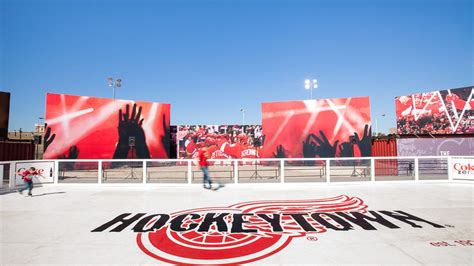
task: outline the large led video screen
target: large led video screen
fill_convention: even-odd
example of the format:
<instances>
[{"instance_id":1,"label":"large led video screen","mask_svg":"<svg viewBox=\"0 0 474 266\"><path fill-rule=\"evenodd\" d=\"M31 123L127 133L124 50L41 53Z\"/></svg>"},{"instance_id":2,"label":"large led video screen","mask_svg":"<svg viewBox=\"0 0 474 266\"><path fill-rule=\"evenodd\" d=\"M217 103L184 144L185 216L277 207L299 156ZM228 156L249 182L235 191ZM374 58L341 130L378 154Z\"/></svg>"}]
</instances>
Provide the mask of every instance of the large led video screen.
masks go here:
<instances>
[{"instance_id":1,"label":"large led video screen","mask_svg":"<svg viewBox=\"0 0 474 266\"><path fill-rule=\"evenodd\" d=\"M262 103L262 123L264 135L264 142L263 157L270 158L322 158L345 157L362 157L371 156L371 126L369 97L355 97L353 98L343 98L295 101Z\"/></svg>"},{"instance_id":2,"label":"large led video screen","mask_svg":"<svg viewBox=\"0 0 474 266\"><path fill-rule=\"evenodd\" d=\"M182 125L178 126L177 137L177 155L182 159L197 158L199 150L203 147L207 146L210 159L260 158L263 141L262 127L259 125Z\"/></svg>"},{"instance_id":3,"label":"large led video screen","mask_svg":"<svg viewBox=\"0 0 474 266\"><path fill-rule=\"evenodd\" d=\"M474 110L473 87L461 88L414 94L406 96L395 97L397 126L398 134L403 135L467 134L474 134Z\"/></svg>"},{"instance_id":4,"label":"large led video screen","mask_svg":"<svg viewBox=\"0 0 474 266\"><path fill-rule=\"evenodd\" d=\"M0 92L0 139L6 139L8 135L9 114L10 98L10 93L6 92Z\"/></svg>"},{"instance_id":5,"label":"large led video screen","mask_svg":"<svg viewBox=\"0 0 474 266\"><path fill-rule=\"evenodd\" d=\"M169 158L170 118L170 105L161 103L111 99L48 93L46 97L46 112L45 119L47 123L44 140L44 159L134 159Z\"/></svg>"}]
</instances>

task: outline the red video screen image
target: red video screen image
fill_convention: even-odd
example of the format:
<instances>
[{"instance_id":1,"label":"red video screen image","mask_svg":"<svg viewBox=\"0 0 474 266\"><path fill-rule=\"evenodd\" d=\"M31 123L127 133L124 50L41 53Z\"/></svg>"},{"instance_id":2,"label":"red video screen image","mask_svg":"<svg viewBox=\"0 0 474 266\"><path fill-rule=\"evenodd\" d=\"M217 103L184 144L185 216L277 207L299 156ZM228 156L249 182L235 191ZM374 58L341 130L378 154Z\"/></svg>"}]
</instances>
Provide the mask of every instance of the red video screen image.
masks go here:
<instances>
[{"instance_id":1,"label":"red video screen image","mask_svg":"<svg viewBox=\"0 0 474 266\"><path fill-rule=\"evenodd\" d=\"M262 148L263 140L262 130L260 125L183 125L178 126L177 137L177 153L180 159L196 159L201 148L208 146L208 152L211 159L236 159L245 158L249 159L261 157L260 153Z\"/></svg>"},{"instance_id":2,"label":"red video screen image","mask_svg":"<svg viewBox=\"0 0 474 266\"><path fill-rule=\"evenodd\" d=\"M397 123L397 128L398 134L403 135L456 134L474 134L474 108L473 89L470 87L462 88L414 94L407 96L400 96L395 98Z\"/></svg>"},{"instance_id":3,"label":"red video screen image","mask_svg":"<svg viewBox=\"0 0 474 266\"><path fill-rule=\"evenodd\" d=\"M262 103L262 123L264 135L264 157L269 158L322 158L371 156L371 126L369 97L356 97L352 98L343 98L297 101Z\"/></svg>"},{"instance_id":4,"label":"red video screen image","mask_svg":"<svg viewBox=\"0 0 474 266\"><path fill-rule=\"evenodd\" d=\"M134 159L169 158L170 114L170 105L161 103L121 100L115 100L111 99L48 93L46 99L46 113L45 118L47 126L45 130L44 146L45 150L44 159Z\"/></svg>"}]
</instances>

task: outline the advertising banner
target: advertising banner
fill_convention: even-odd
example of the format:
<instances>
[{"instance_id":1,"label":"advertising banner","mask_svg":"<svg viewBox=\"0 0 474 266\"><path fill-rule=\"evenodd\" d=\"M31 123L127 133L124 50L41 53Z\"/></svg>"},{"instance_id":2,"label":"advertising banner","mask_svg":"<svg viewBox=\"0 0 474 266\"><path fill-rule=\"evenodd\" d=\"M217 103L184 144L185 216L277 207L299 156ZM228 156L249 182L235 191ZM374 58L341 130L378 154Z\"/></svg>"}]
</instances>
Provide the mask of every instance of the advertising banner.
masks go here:
<instances>
[{"instance_id":1,"label":"advertising banner","mask_svg":"<svg viewBox=\"0 0 474 266\"><path fill-rule=\"evenodd\" d=\"M459 158L453 157L451 163L452 161L451 172L454 180L455 179L463 179L474 180L474 158Z\"/></svg>"},{"instance_id":2,"label":"advertising banner","mask_svg":"<svg viewBox=\"0 0 474 266\"><path fill-rule=\"evenodd\" d=\"M397 125L397 130L399 135L414 134L474 134L474 110L473 87L460 88L416 94L405 96L400 96L395 98Z\"/></svg>"},{"instance_id":3,"label":"advertising banner","mask_svg":"<svg viewBox=\"0 0 474 266\"><path fill-rule=\"evenodd\" d=\"M10 97L10 93L6 92L0 92L0 139L6 139L8 134L9 115Z\"/></svg>"},{"instance_id":4,"label":"advertising banner","mask_svg":"<svg viewBox=\"0 0 474 266\"><path fill-rule=\"evenodd\" d=\"M44 159L136 159L169 158L170 128L170 105L161 103L109 99L48 93L46 99L46 124L44 146L45 152Z\"/></svg>"},{"instance_id":5,"label":"advertising banner","mask_svg":"<svg viewBox=\"0 0 474 266\"><path fill-rule=\"evenodd\" d=\"M422 138L411 138L409 139L397 139L397 152L398 156L463 156L461 155L470 156L474 156L474 138Z\"/></svg>"},{"instance_id":6,"label":"advertising banner","mask_svg":"<svg viewBox=\"0 0 474 266\"><path fill-rule=\"evenodd\" d=\"M54 183L54 161L47 162L43 161L44 162L34 162L16 163L15 168L15 185L23 185L23 180L20 174L21 173L33 167L35 168L38 175L33 176L33 183Z\"/></svg>"},{"instance_id":7,"label":"advertising banner","mask_svg":"<svg viewBox=\"0 0 474 266\"><path fill-rule=\"evenodd\" d=\"M262 126L258 125L184 125L178 126L177 137L177 145L178 155L180 159L197 158L199 149L207 145L209 154L211 159L223 159L246 158L259 158L263 142Z\"/></svg>"},{"instance_id":8,"label":"advertising banner","mask_svg":"<svg viewBox=\"0 0 474 266\"><path fill-rule=\"evenodd\" d=\"M319 158L371 156L371 126L369 97L355 97L351 98L323 99L315 100L280 102L262 103L262 124L264 135L264 158Z\"/></svg>"}]
</instances>

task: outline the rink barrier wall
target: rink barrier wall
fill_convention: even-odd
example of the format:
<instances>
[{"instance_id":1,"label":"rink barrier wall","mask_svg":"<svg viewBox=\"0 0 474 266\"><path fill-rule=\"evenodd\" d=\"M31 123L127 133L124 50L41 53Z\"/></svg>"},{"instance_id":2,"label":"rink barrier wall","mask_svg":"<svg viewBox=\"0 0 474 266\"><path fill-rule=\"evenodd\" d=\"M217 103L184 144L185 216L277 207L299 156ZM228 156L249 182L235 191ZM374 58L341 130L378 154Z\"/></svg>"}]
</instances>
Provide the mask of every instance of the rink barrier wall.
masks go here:
<instances>
[{"instance_id":1,"label":"rink barrier wall","mask_svg":"<svg viewBox=\"0 0 474 266\"><path fill-rule=\"evenodd\" d=\"M450 181L457 180L474 181L474 156L449 156L401 157L389 156L387 157L329 158L300 158L242 159L208 160L211 164L209 171L214 181L230 184L243 184L260 183L264 184L285 183L340 183L402 181L400 182L415 181ZM144 160L136 159L132 160L126 159L112 160L79 159L75 160L42 160L8 161L0 162L2 186L12 188L22 184L16 173L16 168L38 165L50 165L52 167L44 170L44 176L34 182L70 185L94 184L99 185L182 185L201 184L202 176L197 161L186 159L150 159ZM467 170L466 177L459 178L459 173L454 172L454 163L460 160L471 170ZM161 174L164 177L153 177Z\"/></svg>"}]
</instances>

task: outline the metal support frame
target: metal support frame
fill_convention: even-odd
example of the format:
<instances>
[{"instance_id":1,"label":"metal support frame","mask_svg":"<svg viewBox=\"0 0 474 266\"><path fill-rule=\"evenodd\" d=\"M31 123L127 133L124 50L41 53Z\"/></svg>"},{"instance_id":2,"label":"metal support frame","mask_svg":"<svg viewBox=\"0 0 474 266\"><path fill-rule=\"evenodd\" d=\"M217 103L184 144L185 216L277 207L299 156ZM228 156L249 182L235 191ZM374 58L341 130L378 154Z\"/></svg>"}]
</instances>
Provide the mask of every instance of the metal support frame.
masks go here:
<instances>
[{"instance_id":1,"label":"metal support frame","mask_svg":"<svg viewBox=\"0 0 474 266\"><path fill-rule=\"evenodd\" d=\"M371 182L375 182L375 159L373 158L371 158Z\"/></svg>"},{"instance_id":2,"label":"metal support frame","mask_svg":"<svg viewBox=\"0 0 474 266\"><path fill-rule=\"evenodd\" d=\"M100 159L98 162L98 184L102 184L103 174L103 167L102 162Z\"/></svg>"},{"instance_id":3,"label":"metal support frame","mask_svg":"<svg viewBox=\"0 0 474 266\"><path fill-rule=\"evenodd\" d=\"M238 184L239 176L238 165L238 161L234 161L234 184Z\"/></svg>"},{"instance_id":4,"label":"metal support frame","mask_svg":"<svg viewBox=\"0 0 474 266\"><path fill-rule=\"evenodd\" d=\"M192 184L192 161L189 160L187 163L187 176L188 184Z\"/></svg>"},{"instance_id":5,"label":"metal support frame","mask_svg":"<svg viewBox=\"0 0 474 266\"><path fill-rule=\"evenodd\" d=\"M408 159L414 161L414 181L420 181L420 160L435 159L447 160L441 164L447 161L448 173L448 181L454 181L453 162L458 157L446 156L428 156L422 157L406 156L394 157L371 157L370 160L371 164L370 169L371 182L377 182L375 174L377 160L398 159ZM16 167L18 163L34 163L39 161L32 160L30 161L16 161L0 162L4 165L9 165L10 169L8 178L9 182L5 187L12 189L16 187ZM293 161L297 160L306 161L313 161L314 159L295 158L287 159L277 159L258 159L262 161L270 161L277 162L279 166L279 175L281 184L286 183L285 172L285 165L287 161ZM326 183L331 183L331 162L337 160L367 160L370 158L326 158L324 159L317 159L326 163L324 167L325 171ZM192 174L193 160L178 160L174 159L166 160L158 159L159 162L174 162L180 165L187 164L186 179L187 177L187 184L192 184L193 177ZM97 184L104 184L104 177L103 160L75 160L69 162L97 162L98 165ZM54 162L53 177L53 182L55 185L60 184L64 184L59 182L60 165L64 162L68 162L70 160L49 160ZM239 169L241 160L237 159L230 159L232 160L227 160L233 167L234 184L239 184ZM148 162L153 161L148 159L149 160L141 160L143 172L141 184L148 184ZM462 157L470 160L474 160L474 156L462 156ZM128 160L113 160L116 161L130 161ZM332 166L337 168L339 166Z\"/></svg>"},{"instance_id":6,"label":"metal support frame","mask_svg":"<svg viewBox=\"0 0 474 266\"><path fill-rule=\"evenodd\" d=\"M453 172L452 157L447 157L448 167L448 180L452 181L453 179Z\"/></svg>"},{"instance_id":7,"label":"metal support frame","mask_svg":"<svg viewBox=\"0 0 474 266\"><path fill-rule=\"evenodd\" d=\"M327 159L325 160L326 164L325 162L326 172L326 182L329 183L330 183L330 159Z\"/></svg>"},{"instance_id":8,"label":"metal support frame","mask_svg":"<svg viewBox=\"0 0 474 266\"><path fill-rule=\"evenodd\" d=\"M16 180L15 169L16 162L12 162L10 163L9 180L9 188L15 188L16 184Z\"/></svg>"},{"instance_id":9,"label":"metal support frame","mask_svg":"<svg viewBox=\"0 0 474 266\"><path fill-rule=\"evenodd\" d=\"M419 181L419 162L418 157L415 157L414 165L415 175L415 181Z\"/></svg>"},{"instance_id":10,"label":"metal support frame","mask_svg":"<svg viewBox=\"0 0 474 266\"><path fill-rule=\"evenodd\" d=\"M285 183L285 174L284 176L285 168L285 162L284 160L280 160L280 175L281 183Z\"/></svg>"},{"instance_id":11,"label":"metal support frame","mask_svg":"<svg viewBox=\"0 0 474 266\"><path fill-rule=\"evenodd\" d=\"M143 161L143 166L142 164L143 169L142 173L143 181L142 183L145 184L147 183L147 161Z\"/></svg>"}]
</instances>

